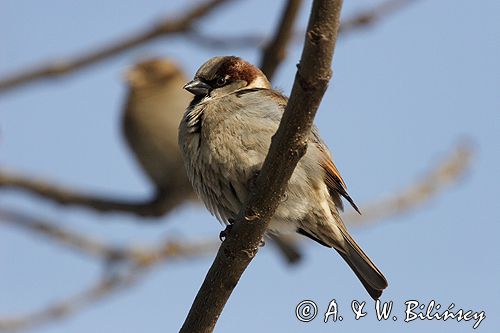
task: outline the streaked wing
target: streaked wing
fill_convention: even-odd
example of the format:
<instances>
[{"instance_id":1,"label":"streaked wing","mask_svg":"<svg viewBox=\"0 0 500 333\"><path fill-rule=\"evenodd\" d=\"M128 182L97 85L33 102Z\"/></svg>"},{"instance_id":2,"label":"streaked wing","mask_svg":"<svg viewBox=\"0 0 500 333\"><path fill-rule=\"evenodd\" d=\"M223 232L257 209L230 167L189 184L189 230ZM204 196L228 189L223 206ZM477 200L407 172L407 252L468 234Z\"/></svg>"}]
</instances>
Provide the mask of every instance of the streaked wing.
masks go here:
<instances>
[{"instance_id":1,"label":"streaked wing","mask_svg":"<svg viewBox=\"0 0 500 333\"><path fill-rule=\"evenodd\" d=\"M349 195L346 189L346 185L334 163L333 163L331 155L328 149L319 136L318 130L315 128L313 128L312 133L314 139L316 143L318 148L323 152L325 157L321 164L325 172L325 182L328 188L330 194L336 205L339 209L343 210L343 205L340 196L344 197L359 214L360 212L357 206Z\"/></svg>"}]
</instances>

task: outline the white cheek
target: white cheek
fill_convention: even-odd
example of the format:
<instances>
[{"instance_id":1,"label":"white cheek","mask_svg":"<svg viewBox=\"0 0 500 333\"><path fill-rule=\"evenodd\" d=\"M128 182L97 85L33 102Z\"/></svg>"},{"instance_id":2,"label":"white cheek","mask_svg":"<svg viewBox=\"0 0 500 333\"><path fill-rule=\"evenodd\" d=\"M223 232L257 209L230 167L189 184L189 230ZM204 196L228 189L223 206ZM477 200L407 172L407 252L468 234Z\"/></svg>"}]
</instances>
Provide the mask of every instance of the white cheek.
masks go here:
<instances>
[{"instance_id":1,"label":"white cheek","mask_svg":"<svg viewBox=\"0 0 500 333\"><path fill-rule=\"evenodd\" d=\"M269 81L266 78L259 76L251 82L246 88L264 88L268 89L271 88Z\"/></svg>"}]
</instances>

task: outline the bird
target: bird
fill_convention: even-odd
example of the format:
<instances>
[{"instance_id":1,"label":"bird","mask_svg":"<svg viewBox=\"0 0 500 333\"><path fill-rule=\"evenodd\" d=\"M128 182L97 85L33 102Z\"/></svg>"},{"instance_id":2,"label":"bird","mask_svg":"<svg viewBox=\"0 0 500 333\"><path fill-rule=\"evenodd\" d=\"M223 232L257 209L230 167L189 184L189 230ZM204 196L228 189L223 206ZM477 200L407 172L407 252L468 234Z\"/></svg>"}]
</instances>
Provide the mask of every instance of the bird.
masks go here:
<instances>
[{"instance_id":1,"label":"bird","mask_svg":"<svg viewBox=\"0 0 500 333\"><path fill-rule=\"evenodd\" d=\"M197 71L193 79L183 87L195 96L187 107L179 126L179 145L187 173L195 191L209 210L221 222L227 225L232 223L243 206L250 193L252 177L259 172L270 147L272 137L276 132L288 100L281 92L272 88L271 84L259 68L236 56L217 56L206 61ZM379 299L388 284L383 274L363 251L349 233L339 213L343 210L342 198L346 199L356 211L360 211L347 192L345 183L334 163L330 152L320 135L314 125L309 136L306 153L299 161L287 185L284 198L278 206L269 224L267 233L276 234L299 233L326 247L335 249L351 268L373 300Z\"/></svg>"},{"instance_id":2,"label":"bird","mask_svg":"<svg viewBox=\"0 0 500 333\"><path fill-rule=\"evenodd\" d=\"M182 119L186 104L192 99L190 94L182 88L187 79L183 70L172 59L158 57L141 60L125 73L125 77L128 88L127 96L121 117L123 134L126 142L140 166L154 187L156 198L166 196L170 202L170 207L174 207L184 202L198 200L187 177L177 141L178 122Z\"/></svg>"}]
</instances>

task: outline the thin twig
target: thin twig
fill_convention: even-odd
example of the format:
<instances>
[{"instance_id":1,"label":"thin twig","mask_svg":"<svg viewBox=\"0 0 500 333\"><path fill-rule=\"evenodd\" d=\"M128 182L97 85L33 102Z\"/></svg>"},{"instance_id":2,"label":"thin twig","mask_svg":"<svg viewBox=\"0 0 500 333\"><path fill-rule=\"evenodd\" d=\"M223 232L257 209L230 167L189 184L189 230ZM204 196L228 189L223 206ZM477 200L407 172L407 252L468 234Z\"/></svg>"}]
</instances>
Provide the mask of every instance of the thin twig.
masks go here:
<instances>
[{"instance_id":1,"label":"thin twig","mask_svg":"<svg viewBox=\"0 0 500 333\"><path fill-rule=\"evenodd\" d=\"M339 38L356 31L369 28L380 22L384 19L418 0L387 0L377 4L373 7L362 11L342 20L339 32ZM185 34L186 37L194 42L199 46L216 49L253 49L269 43L269 38L263 35L249 34L235 36L225 35L208 35L197 29L193 29ZM295 31L293 34L293 42L303 42L304 31Z\"/></svg>"},{"instance_id":2,"label":"thin twig","mask_svg":"<svg viewBox=\"0 0 500 333\"><path fill-rule=\"evenodd\" d=\"M259 67L271 82L275 72L279 65L286 57L286 50L292 35L292 33L295 21L302 3L302 0L288 0L277 27L275 34L270 42L266 45L262 51L261 62Z\"/></svg>"},{"instance_id":3,"label":"thin twig","mask_svg":"<svg viewBox=\"0 0 500 333\"><path fill-rule=\"evenodd\" d=\"M456 181L463 175L470 165L473 152L470 146L462 144L457 147L449 157L435 167L426 175L421 179L401 191L382 199L361 206L362 216L353 212L346 215L345 219L346 223L358 226L384 219L408 212L428 201L436 195L448 185Z\"/></svg>"},{"instance_id":4,"label":"thin twig","mask_svg":"<svg viewBox=\"0 0 500 333\"><path fill-rule=\"evenodd\" d=\"M212 332L225 304L246 268L255 255L264 234L296 165L305 152L307 145L307 141L316 111L326 90L332 73L331 68L333 53L340 21L341 0L315 0L313 3L304 46L291 94L278 129L272 140L270 149L257 179L255 189L238 215L231 232L221 246L215 259L196 297L187 317L180 331L185 333Z\"/></svg>"},{"instance_id":5,"label":"thin twig","mask_svg":"<svg viewBox=\"0 0 500 333\"><path fill-rule=\"evenodd\" d=\"M173 17L166 18L151 28L142 31L114 42L107 42L105 46L71 59L56 61L48 65L30 69L20 73L16 73L12 75L0 80L0 93L46 78L59 77L98 63L118 55L123 52L144 44L160 37L182 33L190 30L198 21L206 16L223 4L234 0L209 0L189 10L183 15L177 18Z\"/></svg>"},{"instance_id":6,"label":"thin twig","mask_svg":"<svg viewBox=\"0 0 500 333\"><path fill-rule=\"evenodd\" d=\"M179 191L171 191L171 193L159 192L152 200L138 201L130 201L115 199L110 199L93 195L86 195L69 189L63 188L41 180L30 179L17 175L13 173L0 170L0 188L11 188L25 191L32 194L35 194L45 199L49 199L62 205L73 205L85 207L101 212L122 212L131 213L145 217L156 217L164 215L180 204L185 200L185 196Z\"/></svg>"},{"instance_id":7,"label":"thin twig","mask_svg":"<svg viewBox=\"0 0 500 333\"><path fill-rule=\"evenodd\" d=\"M214 35L205 33L201 30L194 28L183 35L186 39L196 45L196 46L211 49L223 50L246 49L251 49L260 48L266 44L267 40L263 35L257 35L253 34L245 35L236 35L232 36L230 35L220 36L220 34Z\"/></svg>"},{"instance_id":8,"label":"thin twig","mask_svg":"<svg viewBox=\"0 0 500 333\"><path fill-rule=\"evenodd\" d=\"M141 266L135 266L124 273L116 276L109 276L105 275L93 285L78 293L37 310L28 313L15 315L5 315L0 318L0 331L11 332L25 330L43 325L53 321L62 319L89 305L94 303L115 292L126 287L130 287L139 281L145 274L145 267Z\"/></svg>"},{"instance_id":9,"label":"thin twig","mask_svg":"<svg viewBox=\"0 0 500 333\"><path fill-rule=\"evenodd\" d=\"M3 223L28 231L37 235L41 235L55 241L61 245L67 246L79 252L93 256L108 262L124 261L131 264L140 265L151 262L156 261L164 256L168 257L191 254L190 249L195 249L195 254L203 248L212 253L220 243L216 241L207 242L201 242L189 245L182 245L178 242L168 239L156 246L122 246L112 245L70 229L61 227L57 224L41 218L32 216L24 213L0 207L0 224Z\"/></svg>"},{"instance_id":10,"label":"thin twig","mask_svg":"<svg viewBox=\"0 0 500 333\"><path fill-rule=\"evenodd\" d=\"M372 8L358 13L347 19L342 21L340 28L339 33L343 35L361 29L365 29L372 26L376 23L390 15L402 9L411 4L416 2L418 0L386 0L376 5Z\"/></svg>"},{"instance_id":11,"label":"thin twig","mask_svg":"<svg viewBox=\"0 0 500 333\"><path fill-rule=\"evenodd\" d=\"M27 214L0 207L0 223L7 224L33 233L37 235L42 235L58 242L80 252L96 257L100 259L112 260L125 256L122 250L117 247L107 245L100 241L77 232L62 228L54 224L40 218L36 218Z\"/></svg>"},{"instance_id":12,"label":"thin twig","mask_svg":"<svg viewBox=\"0 0 500 333\"><path fill-rule=\"evenodd\" d=\"M32 312L20 315L0 317L0 331L6 331L10 332L24 330L46 324L55 320L59 320L72 314L123 289L132 287L144 278L149 271L156 265L167 260L183 258L183 259L205 255L215 250L218 242L205 241L189 243L167 240L148 255L149 260L143 260L137 263L130 264L128 268L116 274L106 274L93 285L76 294Z\"/></svg>"}]
</instances>

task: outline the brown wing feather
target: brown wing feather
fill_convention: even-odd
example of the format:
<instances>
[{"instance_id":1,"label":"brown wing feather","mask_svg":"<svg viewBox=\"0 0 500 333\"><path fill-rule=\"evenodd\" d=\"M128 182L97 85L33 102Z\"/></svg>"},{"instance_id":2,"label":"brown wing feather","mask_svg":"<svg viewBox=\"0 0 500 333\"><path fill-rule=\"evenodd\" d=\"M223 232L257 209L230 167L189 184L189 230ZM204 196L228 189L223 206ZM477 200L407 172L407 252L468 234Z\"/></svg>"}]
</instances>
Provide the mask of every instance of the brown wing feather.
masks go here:
<instances>
[{"instance_id":1,"label":"brown wing feather","mask_svg":"<svg viewBox=\"0 0 500 333\"><path fill-rule=\"evenodd\" d=\"M338 208L343 209L343 206L340 197L341 196L345 198L357 212L361 214L359 209L347 192L346 187L347 187L338 170L334 164L328 151L326 147L319 137L315 130L313 134L314 134L319 149L324 152L325 159L320 163L325 171L325 182L329 190L331 196Z\"/></svg>"}]
</instances>

